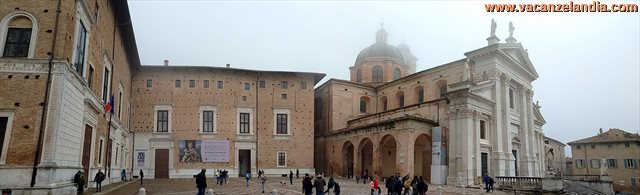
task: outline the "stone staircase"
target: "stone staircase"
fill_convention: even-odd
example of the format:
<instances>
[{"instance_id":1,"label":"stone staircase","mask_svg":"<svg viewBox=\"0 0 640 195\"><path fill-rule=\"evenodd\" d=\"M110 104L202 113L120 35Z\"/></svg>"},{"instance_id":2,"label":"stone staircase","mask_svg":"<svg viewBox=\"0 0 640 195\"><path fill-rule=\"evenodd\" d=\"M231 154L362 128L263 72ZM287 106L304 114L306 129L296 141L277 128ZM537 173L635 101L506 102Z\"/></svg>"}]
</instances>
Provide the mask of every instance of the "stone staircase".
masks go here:
<instances>
[{"instance_id":1,"label":"stone staircase","mask_svg":"<svg viewBox=\"0 0 640 195\"><path fill-rule=\"evenodd\" d=\"M581 195L585 194L596 195L606 195L605 193L598 191L587 186L583 185L578 182L570 180L563 180L563 190L565 195Z\"/></svg>"}]
</instances>

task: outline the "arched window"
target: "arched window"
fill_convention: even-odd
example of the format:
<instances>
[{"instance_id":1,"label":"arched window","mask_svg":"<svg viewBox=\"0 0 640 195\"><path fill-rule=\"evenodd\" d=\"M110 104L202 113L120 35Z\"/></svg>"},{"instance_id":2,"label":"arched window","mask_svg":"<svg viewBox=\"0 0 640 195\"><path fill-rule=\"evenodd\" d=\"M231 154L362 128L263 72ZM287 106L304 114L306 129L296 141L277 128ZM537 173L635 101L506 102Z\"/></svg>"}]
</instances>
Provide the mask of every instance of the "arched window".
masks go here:
<instances>
[{"instance_id":1,"label":"arched window","mask_svg":"<svg viewBox=\"0 0 640 195\"><path fill-rule=\"evenodd\" d=\"M22 57L33 58L35 50L35 44L37 36L38 27L37 26L37 22L34 17L29 12L20 11L9 14L0 21L0 53L2 57Z\"/></svg>"},{"instance_id":2,"label":"arched window","mask_svg":"<svg viewBox=\"0 0 640 195\"><path fill-rule=\"evenodd\" d=\"M356 75L356 82L358 83L362 83L362 70L360 69L358 69Z\"/></svg>"},{"instance_id":3,"label":"arched window","mask_svg":"<svg viewBox=\"0 0 640 195\"><path fill-rule=\"evenodd\" d=\"M420 103L424 102L424 87L422 86L419 86L415 87L414 91L416 95L416 99L418 103Z\"/></svg>"},{"instance_id":4,"label":"arched window","mask_svg":"<svg viewBox=\"0 0 640 195\"><path fill-rule=\"evenodd\" d=\"M387 111L388 107L387 98L388 97L384 96L381 98L382 108L382 110L385 111Z\"/></svg>"},{"instance_id":5,"label":"arched window","mask_svg":"<svg viewBox=\"0 0 640 195\"><path fill-rule=\"evenodd\" d=\"M401 91L396 93L396 97L398 102L398 107L404 107L404 92Z\"/></svg>"},{"instance_id":6,"label":"arched window","mask_svg":"<svg viewBox=\"0 0 640 195\"><path fill-rule=\"evenodd\" d=\"M367 97L361 97L360 100L360 112L366 113L367 111L367 105L369 101L369 98Z\"/></svg>"},{"instance_id":7,"label":"arched window","mask_svg":"<svg viewBox=\"0 0 640 195\"><path fill-rule=\"evenodd\" d=\"M383 82L383 71L381 67L379 66L375 66L372 70L372 75L373 81L371 82Z\"/></svg>"},{"instance_id":8,"label":"arched window","mask_svg":"<svg viewBox=\"0 0 640 195\"><path fill-rule=\"evenodd\" d=\"M445 96L444 95L447 91L447 84L446 80L441 80L436 82L436 86L439 91L438 91L440 95L441 98Z\"/></svg>"},{"instance_id":9,"label":"arched window","mask_svg":"<svg viewBox=\"0 0 640 195\"><path fill-rule=\"evenodd\" d=\"M395 80L400 78L401 76L401 72L399 68L394 68L393 75L393 79Z\"/></svg>"}]
</instances>

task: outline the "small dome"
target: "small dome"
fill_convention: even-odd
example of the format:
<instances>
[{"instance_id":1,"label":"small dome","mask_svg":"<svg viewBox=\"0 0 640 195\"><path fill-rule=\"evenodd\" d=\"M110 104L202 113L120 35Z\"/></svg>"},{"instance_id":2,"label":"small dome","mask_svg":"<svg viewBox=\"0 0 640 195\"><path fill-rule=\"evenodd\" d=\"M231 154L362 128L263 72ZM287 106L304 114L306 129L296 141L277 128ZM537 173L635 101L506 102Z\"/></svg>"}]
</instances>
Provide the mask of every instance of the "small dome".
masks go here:
<instances>
[{"instance_id":1,"label":"small dome","mask_svg":"<svg viewBox=\"0 0 640 195\"><path fill-rule=\"evenodd\" d=\"M399 60L404 61L403 55L397 47L390 45L385 42L377 42L372 45L362 50L358 55L356 60L356 64L358 64L363 60L370 57L381 58L387 57L390 58L394 58Z\"/></svg>"}]
</instances>

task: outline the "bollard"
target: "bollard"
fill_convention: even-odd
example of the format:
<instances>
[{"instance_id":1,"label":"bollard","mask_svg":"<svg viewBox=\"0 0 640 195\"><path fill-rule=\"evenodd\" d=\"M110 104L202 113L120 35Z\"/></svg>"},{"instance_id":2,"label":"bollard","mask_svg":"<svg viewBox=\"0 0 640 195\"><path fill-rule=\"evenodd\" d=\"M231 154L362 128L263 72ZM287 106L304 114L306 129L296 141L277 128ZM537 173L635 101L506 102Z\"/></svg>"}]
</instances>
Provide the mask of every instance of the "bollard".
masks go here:
<instances>
[{"instance_id":1,"label":"bollard","mask_svg":"<svg viewBox=\"0 0 640 195\"><path fill-rule=\"evenodd\" d=\"M270 194L275 195L279 194L278 193L278 190L277 189L273 189L272 193Z\"/></svg>"},{"instance_id":2,"label":"bollard","mask_svg":"<svg viewBox=\"0 0 640 195\"><path fill-rule=\"evenodd\" d=\"M211 189L209 189L206 191L206 195L214 195L214 193L213 189L209 188Z\"/></svg>"},{"instance_id":3,"label":"bollard","mask_svg":"<svg viewBox=\"0 0 640 195\"><path fill-rule=\"evenodd\" d=\"M138 192L138 195L146 195L146 191L145 188L140 188Z\"/></svg>"},{"instance_id":4,"label":"bollard","mask_svg":"<svg viewBox=\"0 0 640 195\"><path fill-rule=\"evenodd\" d=\"M78 193L77 190L78 189L74 186L70 188L70 193L68 194L73 195L74 195Z\"/></svg>"},{"instance_id":5,"label":"bollard","mask_svg":"<svg viewBox=\"0 0 640 195\"><path fill-rule=\"evenodd\" d=\"M439 186L437 187L438 191L438 195L442 195L443 193L442 194L443 190L443 187L441 186Z\"/></svg>"}]
</instances>

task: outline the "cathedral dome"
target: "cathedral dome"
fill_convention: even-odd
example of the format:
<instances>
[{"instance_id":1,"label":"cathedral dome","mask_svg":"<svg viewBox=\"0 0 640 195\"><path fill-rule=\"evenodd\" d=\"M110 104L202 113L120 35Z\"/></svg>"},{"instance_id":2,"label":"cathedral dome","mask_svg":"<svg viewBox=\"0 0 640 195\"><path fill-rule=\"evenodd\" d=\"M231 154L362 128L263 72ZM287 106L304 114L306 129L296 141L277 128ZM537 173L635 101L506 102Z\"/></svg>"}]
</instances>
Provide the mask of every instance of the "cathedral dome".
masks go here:
<instances>
[{"instance_id":1,"label":"cathedral dome","mask_svg":"<svg viewBox=\"0 0 640 195\"><path fill-rule=\"evenodd\" d=\"M401 61L405 61L404 60L402 53L398 48L387 43L387 33L381 28L376 34L376 42L370 46L362 50L358 55L356 59L356 65L367 58L394 58Z\"/></svg>"}]
</instances>

